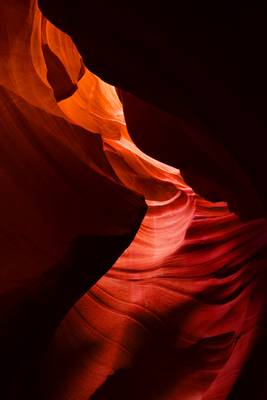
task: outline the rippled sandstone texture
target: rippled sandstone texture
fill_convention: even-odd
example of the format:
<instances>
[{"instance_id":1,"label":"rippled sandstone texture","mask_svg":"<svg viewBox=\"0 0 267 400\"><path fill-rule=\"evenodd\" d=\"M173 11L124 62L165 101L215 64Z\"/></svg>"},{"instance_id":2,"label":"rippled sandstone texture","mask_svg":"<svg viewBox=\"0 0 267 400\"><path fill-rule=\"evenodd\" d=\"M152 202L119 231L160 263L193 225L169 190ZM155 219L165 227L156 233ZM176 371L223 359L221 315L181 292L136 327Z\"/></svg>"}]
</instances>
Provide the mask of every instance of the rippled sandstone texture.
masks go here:
<instances>
[{"instance_id":1,"label":"rippled sandstone texture","mask_svg":"<svg viewBox=\"0 0 267 400\"><path fill-rule=\"evenodd\" d=\"M266 159L266 139L267 121L266 106L267 80L266 76L267 60L264 51L267 33L265 18L267 7L263 2L245 3L224 1L220 3L215 2L171 1L162 2L137 0L129 2L103 0L92 2L83 0L55 0L38 0L43 12L59 28L72 36L88 68L103 79L131 93L126 99L125 110L128 127L135 142L142 150L155 158L179 168L191 186L209 200L227 200L231 208L244 218L266 215L267 191L265 183ZM157 125L163 119L164 133Z\"/></svg>"},{"instance_id":2,"label":"rippled sandstone texture","mask_svg":"<svg viewBox=\"0 0 267 400\"><path fill-rule=\"evenodd\" d=\"M6 0L0 7L0 67L1 227L1 337L1 398L6 399L45 399L49 400L126 399L198 400L226 399L255 343L262 318L266 286L265 255L267 236L265 219L259 218L241 222L238 216L230 212L225 202L211 203L198 195L184 181L174 163L170 166L143 153L132 141L125 122L123 108L114 86L107 84L87 69L90 64L84 56L85 48L79 47L83 55L82 59L71 38L47 21L34 0L22 1ZM181 138L199 136L182 118L174 117L120 90L129 130L148 136L155 143L168 132L179 132ZM248 199L255 198L242 168L218 146L218 154L225 154L225 163L233 176L232 188L236 179L248 190ZM224 175L215 196L230 192ZM186 151L181 161L188 159L188 150L196 151L185 138L180 153ZM103 67L108 70L110 55L105 45L102 49ZM60 3L53 3L54 15L69 15ZM108 40L99 18L99 36ZM95 46L85 40L90 51L94 56ZM174 149L165 147L166 158ZM189 179L194 175L198 164L192 164L193 171ZM96 13L91 21L101 16Z\"/></svg>"}]
</instances>

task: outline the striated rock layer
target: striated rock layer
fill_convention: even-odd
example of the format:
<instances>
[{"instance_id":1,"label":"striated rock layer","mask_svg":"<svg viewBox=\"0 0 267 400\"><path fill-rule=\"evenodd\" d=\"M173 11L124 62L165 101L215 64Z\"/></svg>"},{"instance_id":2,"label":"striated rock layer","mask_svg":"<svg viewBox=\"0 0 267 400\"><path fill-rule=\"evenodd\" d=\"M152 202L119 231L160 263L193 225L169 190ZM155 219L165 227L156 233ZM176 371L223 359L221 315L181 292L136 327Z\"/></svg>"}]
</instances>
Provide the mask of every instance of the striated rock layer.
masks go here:
<instances>
[{"instance_id":1,"label":"striated rock layer","mask_svg":"<svg viewBox=\"0 0 267 400\"><path fill-rule=\"evenodd\" d=\"M267 227L264 218L241 221L222 201L213 203L203 199L185 182L177 168L156 160L145 154L134 144L128 131L121 102L114 87L103 81L87 69L72 40L43 17L35 0L6 0L0 7L0 96L1 114L0 159L1 277L0 282L1 304L0 309L1 393L2 399L86 400L90 399L226 400L252 350L259 333L263 316L265 297ZM129 126L133 129L136 106L131 106L131 94L119 91ZM159 112L158 135L164 136L164 120L168 125L168 117ZM184 123L176 118L175 129L185 131Z\"/></svg>"}]
</instances>

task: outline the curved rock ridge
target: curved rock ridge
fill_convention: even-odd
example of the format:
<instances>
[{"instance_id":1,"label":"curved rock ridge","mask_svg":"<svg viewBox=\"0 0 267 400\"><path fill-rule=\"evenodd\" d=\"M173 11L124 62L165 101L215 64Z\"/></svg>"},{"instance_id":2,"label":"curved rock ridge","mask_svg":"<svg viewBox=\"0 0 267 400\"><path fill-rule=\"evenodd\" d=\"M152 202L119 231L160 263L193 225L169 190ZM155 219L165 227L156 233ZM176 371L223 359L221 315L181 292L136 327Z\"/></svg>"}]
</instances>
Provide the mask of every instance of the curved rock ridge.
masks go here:
<instances>
[{"instance_id":1,"label":"curved rock ridge","mask_svg":"<svg viewBox=\"0 0 267 400\"><path fill-rule=\"evenodd\" d=\"M222 2L218 4L214 2L172 1L137 0L130 2L103 0L91 2L85 0L38 0L44 15L60 29L72 37L87 67L102 79L127 92L121 95L124 105L127 126L136 145L146 153L161 161L179 168L190 184L197 192L210 201L224 200L228 202L230 208L244 219L267 216L267 189L265 184L267 116L265 106L267 102L267 59L264 52L267 30L265 19L267 9L265 2ZM163 128L165 135L159 134ZM192 155L189 163L188 154Z\"/></svg>"},{"instance_id":2,"label":"curved rock ridge","mask_svg":"<svg viewBox=\"0 0 267 400\"><path fill-rule=\"evenodd\" d=\"M226 400L253 348L262 322L266 296L266 258L267 228L265 219L242 221L222 201L212 203L199 196L186 182L178 169L146 155L133 143L125 121L123 107L115 87L103 81L86 68L72 40L43 17L35 0L6 0L0 7L0 96L1 114L0 127L1 227L0 334L2 380L0 390L3 399L84 400L140 399L163 400Z\"/></svg>"},{"instance_id":3,"label":"curved rock ridge","mask_svg":"<svg viewBox=\"0 0 267 400\"><path fill-rule=\"evenodd\" d=\"M133 239L146 212L146 205L142 196L121 185L103 151L103 142L100 134L90 132L72 123L61 110L55 98L57 91L67 89L71 80L76 86L81 76L81 59L71 39L44 21L35 1L14 2L9 0L0 4L0 106L1 110L0 131L0 188L1 250L0 291L1 295L0 318L0 331L1 375L0 394L3 399L38 398L36 391L38 366L42 355L60 321L77 300L107 271ZM63 67L68 80L57 80L57 74L61 74ZM52 53L61 62L53 63L49 58ZM50 49L50 55L44 53L44 45ZM67 59L72 61L65 66Z\"/></svg>"}]
</instances>

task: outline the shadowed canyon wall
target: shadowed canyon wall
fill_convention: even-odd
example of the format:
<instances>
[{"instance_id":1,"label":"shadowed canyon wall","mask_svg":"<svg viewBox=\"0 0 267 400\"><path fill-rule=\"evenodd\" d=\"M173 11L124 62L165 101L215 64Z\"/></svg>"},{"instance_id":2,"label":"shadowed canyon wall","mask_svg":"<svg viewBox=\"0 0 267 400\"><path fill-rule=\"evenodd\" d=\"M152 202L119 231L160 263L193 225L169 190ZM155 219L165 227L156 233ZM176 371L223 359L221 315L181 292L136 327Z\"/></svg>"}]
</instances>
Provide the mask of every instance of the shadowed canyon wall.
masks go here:
<instances>
[{"instance_id":1,"label":"shadowed canyon wall","mask_svg":"<svg viewBox=\"0 0 267 400\"><path fill-rule=\"evenodd\" d=\"M100 14L101 3L87 7L85 2L78 1L74 7L68 2L40 1L41 11L36 0L6 0L0 7L0 101L1 107L0 136L1 302L0 311L1 395L3 399L83 400L94 399L210 400L245 399L245 393L259 400L264 398L264 361L267 227L265 217L264 186L261 182L264 163L263 134L264 120L259 118L261 108L250 112L236 103L239 86L231 97L222 82L236 82L235 68L223 69L222 81L203 69L206 43L201 57L193 52L178 51L182 69L176 69L176 55L171 63L170 54L177 54L175 40L165 43L170 36L178 37L167 11L161 13L160 33L157 19L161 9L142 8L142 14L125 6L118 12L117 3L104 7ZM244 129L250 130L255 119L258 124L253 132L253 140L248 141ZM222 55L215 53L213 67L220 65ZM215 86L208 86L204 98L205 79L212 79ZM198 60L198 68L187 69L193 58ZM243 132L242 154L238 132ZM191 97L185 93L192 85ZM248 152L252 162L247 165ZM170 31L163 29L168 24Z\"/></svg>"}]
</instances>

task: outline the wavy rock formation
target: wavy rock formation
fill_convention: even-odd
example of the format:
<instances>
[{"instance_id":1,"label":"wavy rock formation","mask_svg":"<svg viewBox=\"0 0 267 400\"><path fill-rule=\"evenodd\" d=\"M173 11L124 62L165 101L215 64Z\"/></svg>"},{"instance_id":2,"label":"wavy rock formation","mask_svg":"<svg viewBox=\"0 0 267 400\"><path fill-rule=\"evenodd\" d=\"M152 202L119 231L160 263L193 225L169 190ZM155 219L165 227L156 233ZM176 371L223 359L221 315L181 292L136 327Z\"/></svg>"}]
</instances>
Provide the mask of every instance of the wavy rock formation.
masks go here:
<instances>
[{"instance_id":1,"label":"wavy rock formation","mask_svg":"<svg viewBox=\"0 0 267 400\"><path fill-rule=\"evenodd\" d=\"M0 391L3 399L83 400L140 399L165 400L226 400L258 338L265 308L267 227L265 218L251 218L243 222L223 201L211 202L198 195L198 187L192 189L177 168L148 156L135 145L131 138L135 129L145 135L146 121L152 118L157 138L173 130L194 135L186 123L150 105L145 106L146 116L141 115L143 101L105 82L89 71L71 38L57 28L43 16L35 0L6 0L0 7L0 43L1 169L1 295L0 322L1 380ZM241 181L243 197L250 185L241 167L224 153L219 146L218 151L230 170L234 171L230 187ZM217 178L224 194L224 179Z\"/></svg>"},{"instance_id":2,"label":"wavy rock formation","mask_svg":"<svg viewBox=\"0 0 267 400\"><path fill-rule=\"evenodd\" d=\"M102 0L91 2L83 0L38 0L44 15L59 28L71 36L78 48L87 67L98 76L119 88L131 93L125 108L126 115L134 115L133 130L127 121L133 139L139 148L153 157L180 169L190 185L204 197L212 201L226 200L231 208L244 218L266 216L267 192L265 183L267 114L265 109L267 88L267 59L264 52L267 29L265 21L266 6L264 2L245 3L224 1L218 4L214 2L174 1L159 2L150 0L130 2ZM155 123L164 118L166 136L154 131ZM165 150L162 137L168 138L168 146ZM140 115L140 106L143 111Z\"/></svg>"},{"instance_id":3,"label":"wavy rock formation","mask_svg":"<svg viewBox=\"0 0 267 400\"><path fill-rule=\"evenodd\" d=\"M70 39L44 22L35 2L19 2L8 1L0 6L1 23L0 44L1 57L0 68L1 137L0 141L1 155L0 163L1 167L1 315L0 343L1 349L1 398L30 398L29 391L36 379L33 374L39 362L40 356L58 324L68 310L106 271L132 241L146 210L146 206L142 196L128 189L119 182L103 151L103 141L99 134L90 132L72 123L61 110L55 98L55 93L69 91L71 79L77 86L81 67L80 57ZM48 78L64 68L69 79L59 81L54 79L56 86L52 88ZM62 54L71 60L71 65L65 68ZM44 32L48 43L52 42L49 52L45 51ZM52 63L53 58L57 57L60 62ZM39 397L33 392L34 399ZM59 47L57 40L62 40Z\"/></svg>"}]
</instances>

